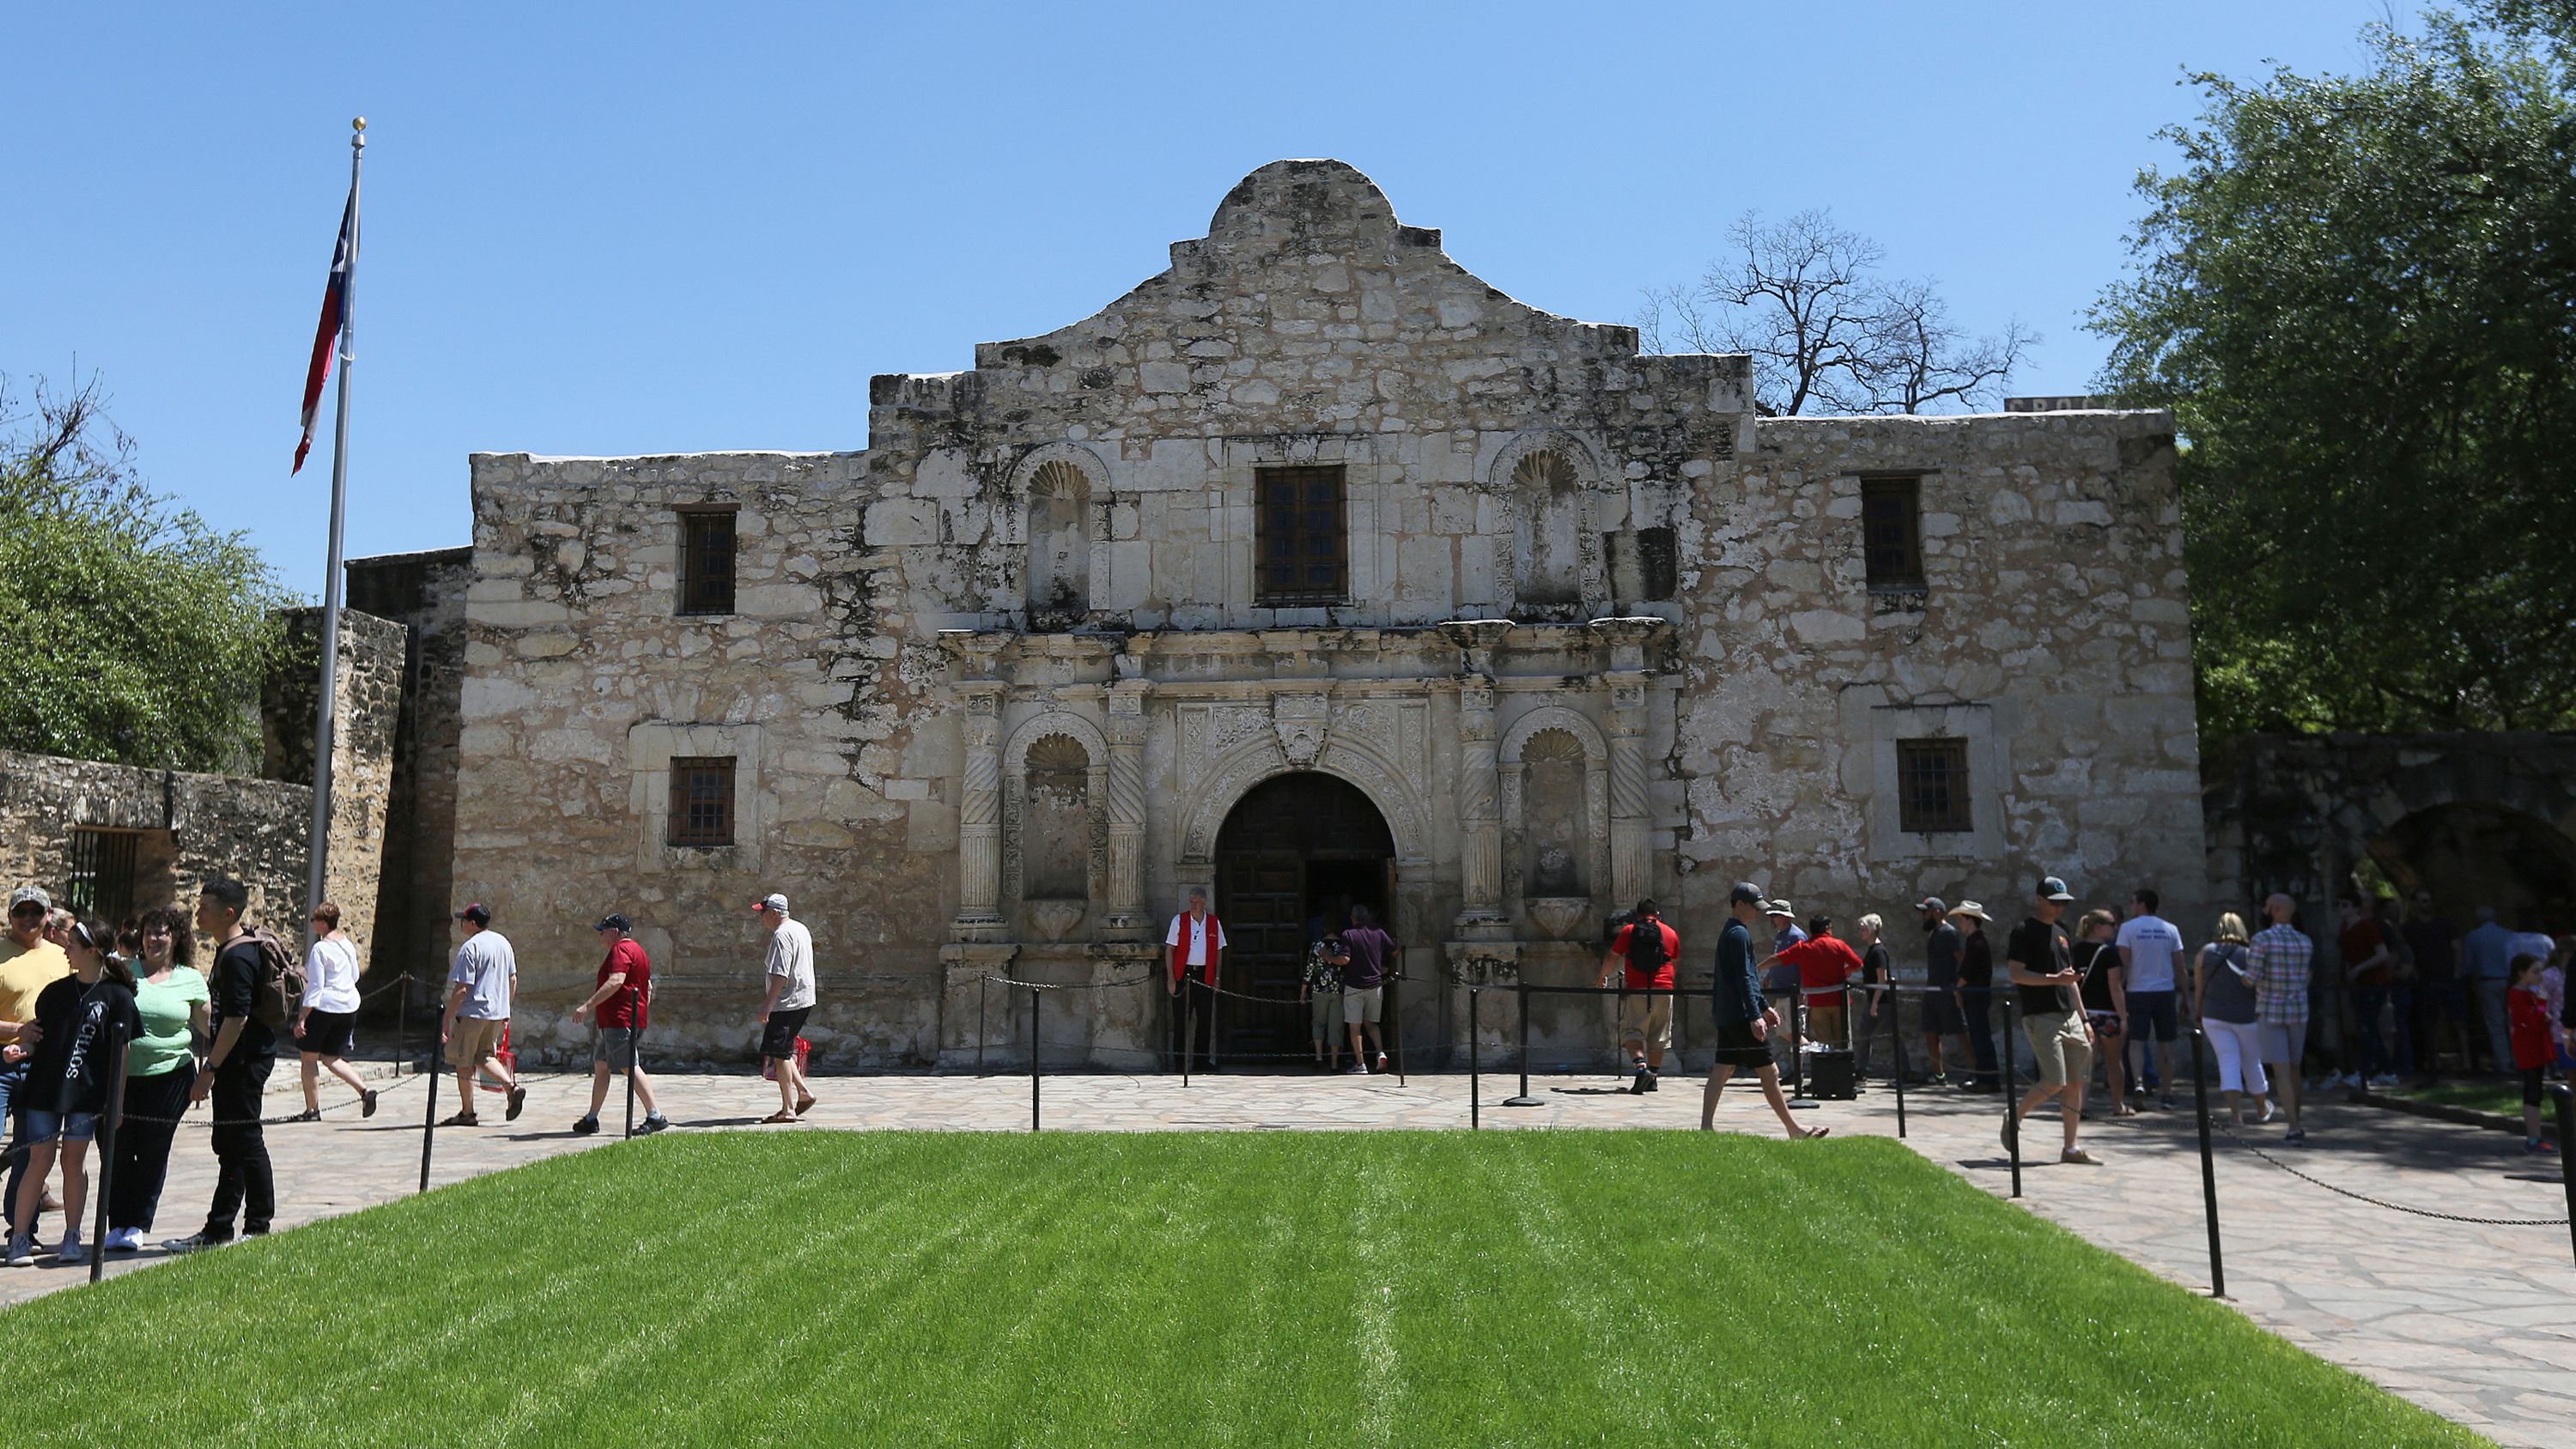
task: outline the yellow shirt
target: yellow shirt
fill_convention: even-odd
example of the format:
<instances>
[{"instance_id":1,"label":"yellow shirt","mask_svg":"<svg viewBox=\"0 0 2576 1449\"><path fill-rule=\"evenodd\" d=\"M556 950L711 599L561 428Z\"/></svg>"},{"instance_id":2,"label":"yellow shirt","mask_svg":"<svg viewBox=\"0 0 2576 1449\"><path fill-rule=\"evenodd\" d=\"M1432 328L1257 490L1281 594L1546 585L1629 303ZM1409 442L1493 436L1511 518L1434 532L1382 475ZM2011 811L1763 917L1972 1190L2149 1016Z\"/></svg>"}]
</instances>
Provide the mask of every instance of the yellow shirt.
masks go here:
<instances>
[{"instance_id":1,"label":"yellow shirt","mask_svg":"<svg viewBox=\"0 0 2576 1449\"><path fill-rule=\"evenodd\" d=\"M60 946L40 938L33 947L21 947L14 938L0 934L0 1020L25 1024L34 1020L37 997L47 985L71 973L66 954Z\"/></svg>"}]
</instances>

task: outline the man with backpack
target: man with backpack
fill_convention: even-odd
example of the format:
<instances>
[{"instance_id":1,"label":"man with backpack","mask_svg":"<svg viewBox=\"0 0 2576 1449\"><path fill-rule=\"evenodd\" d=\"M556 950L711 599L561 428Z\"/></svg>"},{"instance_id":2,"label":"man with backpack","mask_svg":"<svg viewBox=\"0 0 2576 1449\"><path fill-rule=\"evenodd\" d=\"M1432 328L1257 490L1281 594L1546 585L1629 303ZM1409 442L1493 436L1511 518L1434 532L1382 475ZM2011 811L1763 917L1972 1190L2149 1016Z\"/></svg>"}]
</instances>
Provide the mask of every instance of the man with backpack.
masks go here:
<instances>
[{"instance_id":1,"label":"man with backpack","mask_svg":"<svg viewBox=\"0 0 2576 1449\"><path fill-rule=\"evenodd\" d=\"M1634 1078L1631 1095L1659 1091L1658 1078L1665 1054L1671 1045L1675 962L1679 946L1677 932L1660 920L1655 900L1639 900L1627 924L1617 931L1603 959L1599 985L1605 989L1624 959L1626 995L1621 998L1621 1046L1630 1056Z\"/></svg>"},{"instance_id":2,"label":"man with backpack","mask_svg":"<svg viewBox=\"0 0 2576 1449\"><path fill-rule=\"evenodd\" d=\"M221 1245L234 1239L236 1214L243 1237L268 1233L275 1211L274 1177L260 1121L265 1083L273 1064L276 1025L284 1021L287 1007L286 980L293 961L282 942L268 932L254 933L242 924L249 894L241 881L221 876L204 882L195 913L196 928L216 941L216 953L208 977L211 1044L189 1092L190 1103L211 1102L211 1145L218 1162L218 1178L208 1217L198 1233L160 1245L173 1255Z\"/></svg>"}]
</instances>

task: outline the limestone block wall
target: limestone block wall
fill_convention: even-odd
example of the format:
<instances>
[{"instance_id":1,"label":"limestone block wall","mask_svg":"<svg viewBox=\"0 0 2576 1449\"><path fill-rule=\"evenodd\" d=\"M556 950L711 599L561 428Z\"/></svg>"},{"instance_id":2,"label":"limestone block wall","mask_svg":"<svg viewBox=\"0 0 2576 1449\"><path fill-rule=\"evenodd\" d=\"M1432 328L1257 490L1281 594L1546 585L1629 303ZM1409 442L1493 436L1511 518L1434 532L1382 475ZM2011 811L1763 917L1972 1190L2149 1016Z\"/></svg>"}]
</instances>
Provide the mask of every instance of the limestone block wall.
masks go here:
<instances>
[{"instance_id":1,"label":"limestone block wall","mask_svg":"<svg viewBox=\"0 0 2576 1449\"><path fill-rule=\"evenodd\" d=\"M343 928L359 943L363 961L373 950L394 779L394 762L409 633L404 624L343 608L335 689L331 822L324 895L341 908ZM300 666L267 679L263 689L264 775L279 781L309 782L313 775L315 677ZM322 620L320 609L286 610L287 658L318 660ZM299 915L280 932L299 939L307 924ZM296 827L299 837L309 829L309 821Z\"/></svg>"},{"instance_id":2,"label":"limestone block wall","mask_svg":"<svg viewBox=\"0 0 2576 1449\"><path fill-rule=\"evenodd\" d=\"M764 941L748 907L768 891L784 892L813 931L826 990L807 1035L833 1064L923 1065L935 1051L938 948L953 898L955 736L915 717L939 670L936 645L901 642L899 575L886 555L863 546L857 525L873 492L856 454L726 454L614 460L474 456L474 581L466 593L452 899L486 902L521 962L521 1049L567 1056L587 1040L565 1014L590 991L600 953L590 925L609 910L630 915L661 976L656 1019L668 1051L737 1058L753 1044ZM732 506L738 541L736 611L706 618L677 613L680 508ZM738 760L735 845L719 850L667 846L669 762L701 754Z\"/></svg>"},{"instance_id":3,"label":"limestone block wall","mask_svg":"<svg viewBox=\"0 0 2576 1449\"><path fill-rule=\"evenodd\" d=\"M349 607L404 624L409 632L395 736L375 935L368 971L387 976L410 972L423 982L433 981L446 965L453 937L450 883L455 841L454 805L458 771L459 706L464 667L465 595L473 580L471 548L350 560L347 569ZM417 994L424 1000L435 990L425 985Z\"/></svg>"},{"instance_id":4,"label":"limestone block wall","mask_svg":"<svg viewBox=\"0 0 2576 1449\"><path fill-rule=\"evenodd\" d=\"M310 786L238 777L141 768L0 751L0 883L41 885L60 902L67 898L72 831L81 827L137 833L134 910L168 905L191 910L201 881L213 875L232 875L250 889L249 916L296 940L302 936Z\"/></svg>"},{"instance_id":5,"label":"limestone block wall","mask_svg":"<svg viewBox=\"0 0 2576 1449\"><path fill-rule=\"evenodd\" d=\"M1676 773L1687 782L1689 837L1680 848L1693 927L1708 940L1723 917L1727 887L1741 876L1846 922L1866 909L1885 915L1900 959L1916 951L1909 905L1925 893L1984 901L2002 923L2020 918L2039 873L2062 874L2085 904L2121 905L2139 884L2160 889L2167 914L2195 939L2210 926L2179 507L2173 484L2171 418L2158 412L2081 412L2034 415L1763 420L1734 474L1699 496L1684 541L1687 663ZM1898 829L1894 741L1947 735L1967 740L1974 830L1964 834L1912 835ZM1924 590L1873 594L1866 584L1859 519L1864 476L1920 475Z\"/></svg>"}]
</instances>

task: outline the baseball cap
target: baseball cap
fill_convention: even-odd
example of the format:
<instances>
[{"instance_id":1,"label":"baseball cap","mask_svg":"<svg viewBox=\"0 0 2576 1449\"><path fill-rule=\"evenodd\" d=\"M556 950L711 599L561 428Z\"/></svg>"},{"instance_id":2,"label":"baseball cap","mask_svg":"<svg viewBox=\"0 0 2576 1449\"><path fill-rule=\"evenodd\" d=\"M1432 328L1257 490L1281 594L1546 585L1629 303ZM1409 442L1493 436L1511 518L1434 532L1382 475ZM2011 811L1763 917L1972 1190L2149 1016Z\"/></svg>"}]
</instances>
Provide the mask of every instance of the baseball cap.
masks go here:
<instances>
[{"instance_id":1,"label":"baseball cap","mask_svg":"<svg viewBox=\"0 0 2576 1449\"><path fill-rule=\"evenodd\" d=\"M1945 901L1937 896L1927 896L1917 903L1917 912L1927 912L1947 916L1948 907Z\"/></svg>"},{"instance_id":2,"label":"baseball cap","mask_svg":"<svg viewBox=\"0 0 2576 1449\"><path fill-rule=\"evenodd\" d=\"M629 920L621 913L611 913L596 923L593 930L615 930L623 932L632 929Z\"/></svg>"},{"instance_id":3,"label":"baseball cap","mask_svg":"<svg viewBox=\"0 0 2576 1449\"><path fill-rule=\"evenodd\" d=\"M772 892L753 906L754 913L773 912L782 916L790 914L788 900L783 894Z\"/></svg>"},{"instance_id":4,"label":"baseball cap","mask_svg":"<svg viewBox=\"0 0 2576 1449\"><path fill-rule=\"evenodd\" d=\"M1765 898L1759 886L1747 882L1738 882L1733 886L1730 896L1730 904L1738 903L1765 904Z\"/></svg>"},{"instance_id":5,"label":"baseball cap","mask_svg":"<svg viewBox=\"0 0 2576 1449\"><path fill-rule=\"evenodd\" d=\"M480 903L471 903L455 914L457 919L468 920L480 926L488 925L491 919L491 914L487 907Z\"/></svg>"},{"instance_id":6,"label":"baseball cap","mask_svg":"<svg viewBox=\"0 0 2576 1449\"><path fill-rule=\"evenodd\" d=\"M2055 902L2072 902L2076 899L2061 878L2048 876L2041 879L2037 888L2037 895L2042 899Z\"/></svg>"},{"instance_id":7,"label":"baseball cap","mask_svg":"<svg viewBox=\"0 0 2576 1449\"><path fill-rule=\"evenodd\" d=\"M14 914L20 907L31 904L49 911L52 905L49 895L42 888L32 885L17 887L10 895L9 911Z\"/></svg>"}]
</instances>

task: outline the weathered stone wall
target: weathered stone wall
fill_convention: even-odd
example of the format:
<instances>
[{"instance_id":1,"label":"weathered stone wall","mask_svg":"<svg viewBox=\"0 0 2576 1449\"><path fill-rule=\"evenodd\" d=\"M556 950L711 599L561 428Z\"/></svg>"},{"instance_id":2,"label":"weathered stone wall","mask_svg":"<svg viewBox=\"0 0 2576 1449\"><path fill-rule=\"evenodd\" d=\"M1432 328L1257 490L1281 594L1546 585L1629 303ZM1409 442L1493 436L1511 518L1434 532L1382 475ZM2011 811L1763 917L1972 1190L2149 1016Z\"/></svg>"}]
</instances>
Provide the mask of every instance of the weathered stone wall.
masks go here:
<instances>
[{"instance_id":1,"label":"weathered stone wall","mask_svg":"<svg viewBox=\"0 0 2576 1449\"><path fill-rule=\"evenodd\" d=\"M349 561L347 569L349 607L405 625L409 632L394 745L375 940L369 974L392 976L407 972L428 983L443 975L452 941L450 879L454 857L460 695L465 663L465 594L474 579L470 547Z\"/></svg>"},{"instance_id":2,"label":"weathered stone wall","mask_svg":"<svg viewBox=\"0 0 2576 1449\"><path fill-rule=\"evenodd\" d=\"M1185 890L1216 879L1213 840L1233 800L1292 768L1340 775L1377 805L1395 842L1395 926L1416 970L1582 977L1603 917L1641 893L1679 899L1693 941L1713 936L1728 881L1750 874L1807 904L1896 916L1922 890L1978 895L2007 917L2045 868L2103 900L2150 880L2186 909L2201 897L2195 749L2169 420L2158 414L1754 421L1743 357L1639 357L1634 330L1550 317L1468 275L1347 165L1283 161L1247 177L1165 271L1082 323L977 350L971 372L874 380L867 452L588 459L477 454L451 895L486 899L521 949L524 1049L575 1051L563 1011L589 990L598 913L625 909L666 974L662 1032L685 1055L747 1051L761 945L748 903L782 889L814 930L826 985L809 1035L830 1064L954 1063L969 1046L984 972L1099 981L1132 976ZM1346 484L1347 600L1292 607L1263 604L1255 573L1261 468L1338 465ZM1920 733L1970 738L1977 827L1965 836L1907 839L1894 827L1893 741ZM1859 566L1862 475L1922 474L1928 587L1873 596ZM736 759L735 844L717 850L664 845L673 758ZM682 511L735 509L737 607L712 618L677 611ZM1062 1029L1105 1061L1146 1041L1161 1005L1142 987ZM1415 1039L1457 1040L1461 999L1425 989L1405 1005Z\"/></svg>"},{"instance_id":3,"label":"weathered stone wall","mask_svg":"<svg viewBox=\"0 0 2576 1449\"><path fill-rule=\"evenodd\" d=\"M139 768L0 751L0 882L38 884L61 901L70 876L70 837L76 827L138 832L135 910L164 905L192 909L198 884L212 875L232 875L249 885L251 918L271 924L292 939L301 937L311 791L308 786L236 777Z\"/></svg>"},{"instance_id":4,"label":"weathered stone wall","mask_svg":"<svg viewBox=\"0 0 2576 1449\"><path fill-rule=\"evenodd\" d=\"M2123 906L2131 889L2153 885L2188 935L2209 925L2180 513L2172 476L2172 420L2163 413L2061 412L2031 416L1764 419L1737 474L1700 496L1684 544L1685 597L1691 611L1684 752L1675 765L1687 782L1691 921L1705 935L1718 927L1731 881L1747 874L1798 905L1849 920L1866 909L1885 915L1899 956L1915 951L1909 904L1927 894L1982 900L2001 924L2024 915L2038 875L2061 874L2085 905ZM1898 828L1894 742L1943 735L1968 741L1972 832L1913 836ZM1872 593L1865 578L1860 519L1864 475L1921 475L1924 590Z\"/></svg>"},{"instance_id":5,"label":"weathered stone wall","mask_svg":"<svg viewBox=\"0 0 2576 1449\"><path fill-rule=\"evenodd\" d=\"M343 608L335 685L331 817L324 885L325 896L340 907L342 926L359 944L362 961L372 952L393 782L397 723L400 715L408 631L403 624ZM272 676L263 687L264 775L272 780L310 782L313 765L316 676L299 668ZM286 610L287 657L318 660L323 619L320 609ZM300 917L280 934L300 938L307 923ZM297 830L309 830L310 795L308 782L307 819Z\"/></svg>"}]
</instances>

